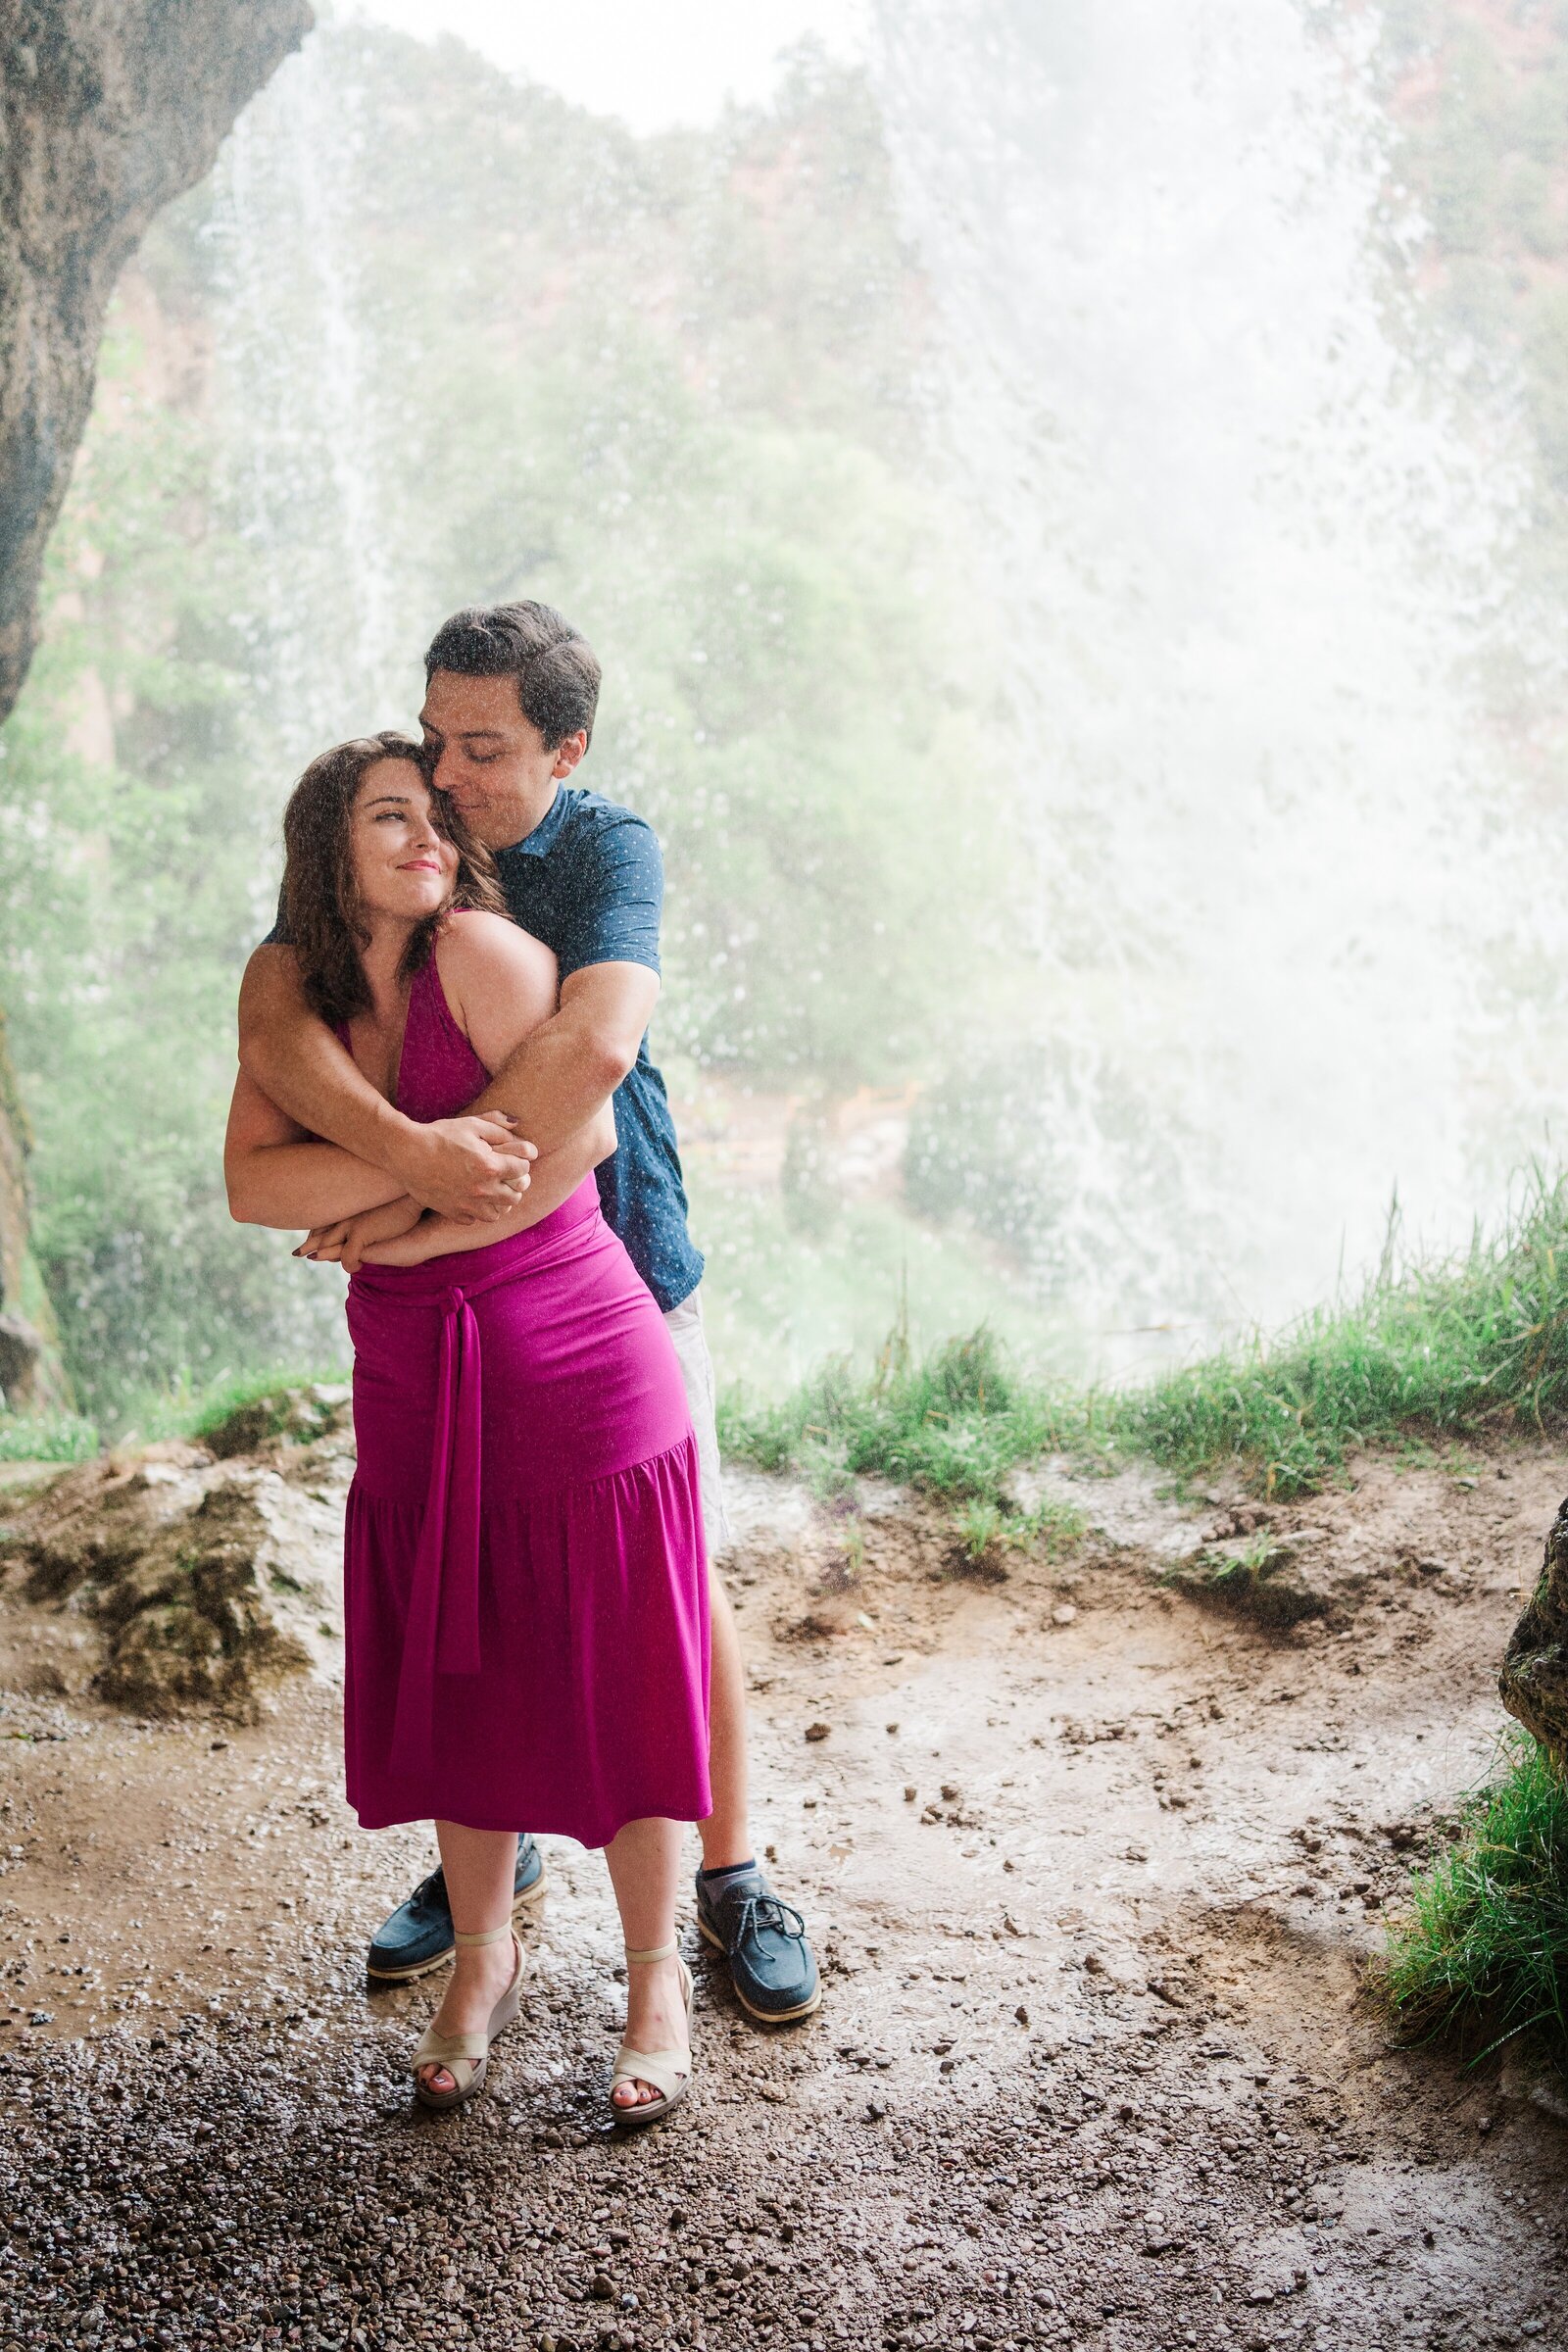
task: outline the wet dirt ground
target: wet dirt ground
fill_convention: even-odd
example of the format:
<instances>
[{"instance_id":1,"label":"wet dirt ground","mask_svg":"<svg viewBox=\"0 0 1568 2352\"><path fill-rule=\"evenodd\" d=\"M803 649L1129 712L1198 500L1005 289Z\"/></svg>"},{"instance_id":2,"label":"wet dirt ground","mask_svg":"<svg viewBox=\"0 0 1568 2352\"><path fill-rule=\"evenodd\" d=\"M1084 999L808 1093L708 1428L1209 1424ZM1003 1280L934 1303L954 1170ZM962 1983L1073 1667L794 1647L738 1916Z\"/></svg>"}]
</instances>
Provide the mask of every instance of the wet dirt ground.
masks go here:
<instances>
[{"instance_id":1,"label":"wet dirt ground","mask_svg":"<svg viewBox=\"0 0 1568 2352\"><path fill-rule=\"evenodd\" d=\"M1494 1669L1568 1477L1561 1455L1522 1448L1494 1458L1359 1462L1348 1488L1267 1515L1279 1537L1304 1528L1334 1600L1327 1618L1275 1634L1168 1588L1162 1571L1208 1527L1235 1530L1226 1500L1162 1501L1148 1477L1064 1481L1099 1528L1068 1561L1011 1560L1001 1583L956 1576L946 1523L887 1493L844 1522L772 1481L740 1481L741 1544L729 1567L753 1680L758 1827L776 1886L806 1909L825 1962L821 2015L782 2034L752 2027L688 1926L699 1989L696 2090L667 2126L621 2139L603 2104L621 1993L613 1916L599 1857L547 1841L550 1892L523 1930L534 1967L522 2023L498 2045L487 2097L447 2119L414 2110L405 2066L440 1982L368 1995L364 1940L433 1857L420 1831L360 1835L339 1799L336 1692L300 1682L258 1728L133 1724L87 1699L70 1619L15 1605L0 1615L0 2345L461 2344L484 2347L966 2346L1445 2348L1567 2341L1565 2129L1523 2077L1395 2047L1361 1981L1389 1904L1502 1729Z\"/></svg>"}]
</instances>

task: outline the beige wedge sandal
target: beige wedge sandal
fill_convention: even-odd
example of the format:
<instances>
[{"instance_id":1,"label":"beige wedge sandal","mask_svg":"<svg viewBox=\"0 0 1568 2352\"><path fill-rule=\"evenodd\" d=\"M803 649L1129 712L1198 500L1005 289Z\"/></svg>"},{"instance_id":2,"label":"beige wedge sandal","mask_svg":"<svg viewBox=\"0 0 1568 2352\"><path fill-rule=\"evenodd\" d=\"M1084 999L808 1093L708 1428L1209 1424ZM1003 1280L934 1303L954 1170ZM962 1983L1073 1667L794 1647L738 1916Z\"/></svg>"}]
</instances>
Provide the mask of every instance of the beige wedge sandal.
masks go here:
<instances>
[{"instance_id":1,"label":"beige wedge sandal","mask_svg":"<svg viewBox=\"0 0 1568 2352\"><path fill-rule=\"evenodd\" d=\"M509 1925L475 1935L456 1934L457 1945L480 1946L498 1941L511 1935L516 1951L516 1964L513 1979L492 2011L485 2031L455 2034L442 2034L432 2025L427 2029L411 2061L416 2100L430 2110L443 2111L463 2105L480 2090L487 2075L491 2042L517 2018L526 1964L523 1948ZM446 2092L431 2091L419 2078L419 2069L438 2065L452 2074L456 2087Z\"/></svg>"},{"instance_id":2,"label":"beige wedge sandal","mask_svg":"<svg viewBox=\"0 0 1568 2352\"><path fill-rule=\"evenodd\" d=\"M639 2128L664 2117L681 2101L689 2087L692 2062L690 2049L641 2052L624 2040L618 2050L611 2085L610 2110L616 2123L627 2128ZM651 2084L661 2093L657 2099L626 2107L615 2104L612 2091L622 2083L640 2082ZM628 1966L658 1962L677 1954L675 1942L659 1947L624 1951ZM678 1962L679 1976L685 2001L689 2042L692 2031L695 1991L692 1976L683 1960Z\"/></svg>"}]
</instances>

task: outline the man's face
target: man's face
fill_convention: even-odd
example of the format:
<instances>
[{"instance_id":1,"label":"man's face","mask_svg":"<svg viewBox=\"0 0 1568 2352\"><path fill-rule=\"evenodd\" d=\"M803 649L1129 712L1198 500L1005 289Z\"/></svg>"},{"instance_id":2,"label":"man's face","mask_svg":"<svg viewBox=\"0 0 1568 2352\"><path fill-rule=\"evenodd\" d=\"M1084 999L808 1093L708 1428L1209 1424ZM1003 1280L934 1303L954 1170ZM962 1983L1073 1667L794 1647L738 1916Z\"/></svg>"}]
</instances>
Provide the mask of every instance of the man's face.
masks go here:
<instances>
[{"instance_id":1,"label":"man's face","mask_svg":"<svg viewBox=\"0 0 1568 2352\"><path fill-rule=\"evenodd\" d=\"M586 734L580 732L551 747L520 710L516 679L512 676L468 676L438 669L430 677L420 716L425 745L435 758L434 782L447 793L477 838L492 850L509 847L527 836L547 813L559 782L570 774L587 748Z\"/></svg>"}]
</instances>

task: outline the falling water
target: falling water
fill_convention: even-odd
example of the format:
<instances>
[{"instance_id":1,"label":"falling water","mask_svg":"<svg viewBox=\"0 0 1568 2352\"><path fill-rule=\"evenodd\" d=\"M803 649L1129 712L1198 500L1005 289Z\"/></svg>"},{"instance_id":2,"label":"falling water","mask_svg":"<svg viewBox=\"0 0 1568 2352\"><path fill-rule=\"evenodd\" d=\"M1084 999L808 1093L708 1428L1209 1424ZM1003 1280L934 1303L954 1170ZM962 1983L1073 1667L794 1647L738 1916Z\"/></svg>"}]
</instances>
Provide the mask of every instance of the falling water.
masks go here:
<instances>
[{"instance_id":1,"label":"falling water","mask_svg":"<svg viewBox=\"0 0 1568 2352\"><path fill-rule=\"evenodd\" d=\"M1020 1165L1019 1309L1091 1333L1110 1363L1145 1360L1125 1327L1162 1327L1159 1349L1307 1304L1375 1256L1396 1187L1414 1238L1452 1239L1541 1139L1567 1038L1546 1010L1533 1031L1520 973L1562 979L1536 880L1560 848L1484 715L1487 668L1518 618L1507 588L1528 475L1514 449L1506 387L1482 417L1416 318L1410 267L1422 224L1398 207L1390 124L1371 85L1375 18L1277 0L879 0L871 60L906 234L933 300L932 412L957 512L954 562L991 618L1005 694L987 751L1013 777L1032 960L1027 995L969 1056L1004 1097ZM376 108L409 69L339 26L313 37L247 113L215 181L215 334L231 500L246 552L262 774L279 796L305 756L336 737L409 713L416 650L440 607L469 586L439 547L416 467L446 445L470 468L527 445L535 411L519 398L497 444L484 399L431 422L429 385L410 394L406 286L377 197ZM509 470L482 520L483 580L525 580L539 514L581 504L585 439L553 440L549 482ZM438 220L457 272L495 224L456 174ZM540 318L522 301L507 327L525 372ZM939 1221L912 1235L917 1253L969 1246ZM962 1155L962 1120L935 1148ZM791 1258L780 1292L810 1280Z\"/></svg>"},{"instance_id":2,"label":"falling water","mask_svg":"<svg viewBox=\"0 0 1568 2352\"><path fill-rule=\"evenodd\" d=\"M281 751L294 766L337 737L386 723L385 713L408 704L409 653L418 628L400 634L393 585L396 508L376 463L384 386L367 327L352 178L366 136L363 95L318 35L307 41L244 114L216 173L213 236L220 252L215 325L233 433L233 500L253 568L257 671Z\"/></svg>"},{"instance_id":3,"label":"falling water","mask_svg":"<svg viewBox=\"0 0 1568 2352\"><path fill-rule=\"evenodd\" d=\"M1308 1301L1372 1254L1396 1185L1411 1230L1451 1237L1539 1137L1545 1097L1493 976L1549 845L1507 821L1507 781L1478 715L1474 681L1494 628L1523 477L1494 417L1486 457L1431 369L1413 367L1391 328L1373 246L1390 232L1385 122L1367 94L1372 19L1334 39L1289 0L883 0L874 61L908 230L935 291L948 348L940 384L952 465L975 514L1011 686L1008 743L1036 858L1040 1029L1061 1049L1040 1117L1068 1138L1079 1180L1061 1243L1067 1291L1092 1322L1275 1317ZM1140 1227L1142 1261L1130 1286L1117 1155L1096 1108L1108 1082L1135 1092L1171 1143L1169 1181Z\"/></svg>"}]
</instances>

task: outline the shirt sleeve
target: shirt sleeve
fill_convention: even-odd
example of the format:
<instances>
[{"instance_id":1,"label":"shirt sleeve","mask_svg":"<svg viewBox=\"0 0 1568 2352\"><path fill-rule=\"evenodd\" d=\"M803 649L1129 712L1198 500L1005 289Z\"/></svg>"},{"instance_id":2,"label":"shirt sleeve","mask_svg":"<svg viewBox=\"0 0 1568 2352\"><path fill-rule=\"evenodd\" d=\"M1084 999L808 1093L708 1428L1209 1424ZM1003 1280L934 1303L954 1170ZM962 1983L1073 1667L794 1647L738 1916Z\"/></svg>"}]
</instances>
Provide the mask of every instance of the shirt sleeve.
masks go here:
<instances>
[{"instance_id":1,"label":"shirt sleeve","mask_svg":"<svg viewBox=\"0 0 1568 2352\"><path fill-rule=\"evenodd\" d=\"M647 821L628 812L596 829L583 849L563 932L559 959L561 978L597 963L626 960L660 972L660 934L663 890L662 858L657 836Z\"/></svg>"}]
</instances>

